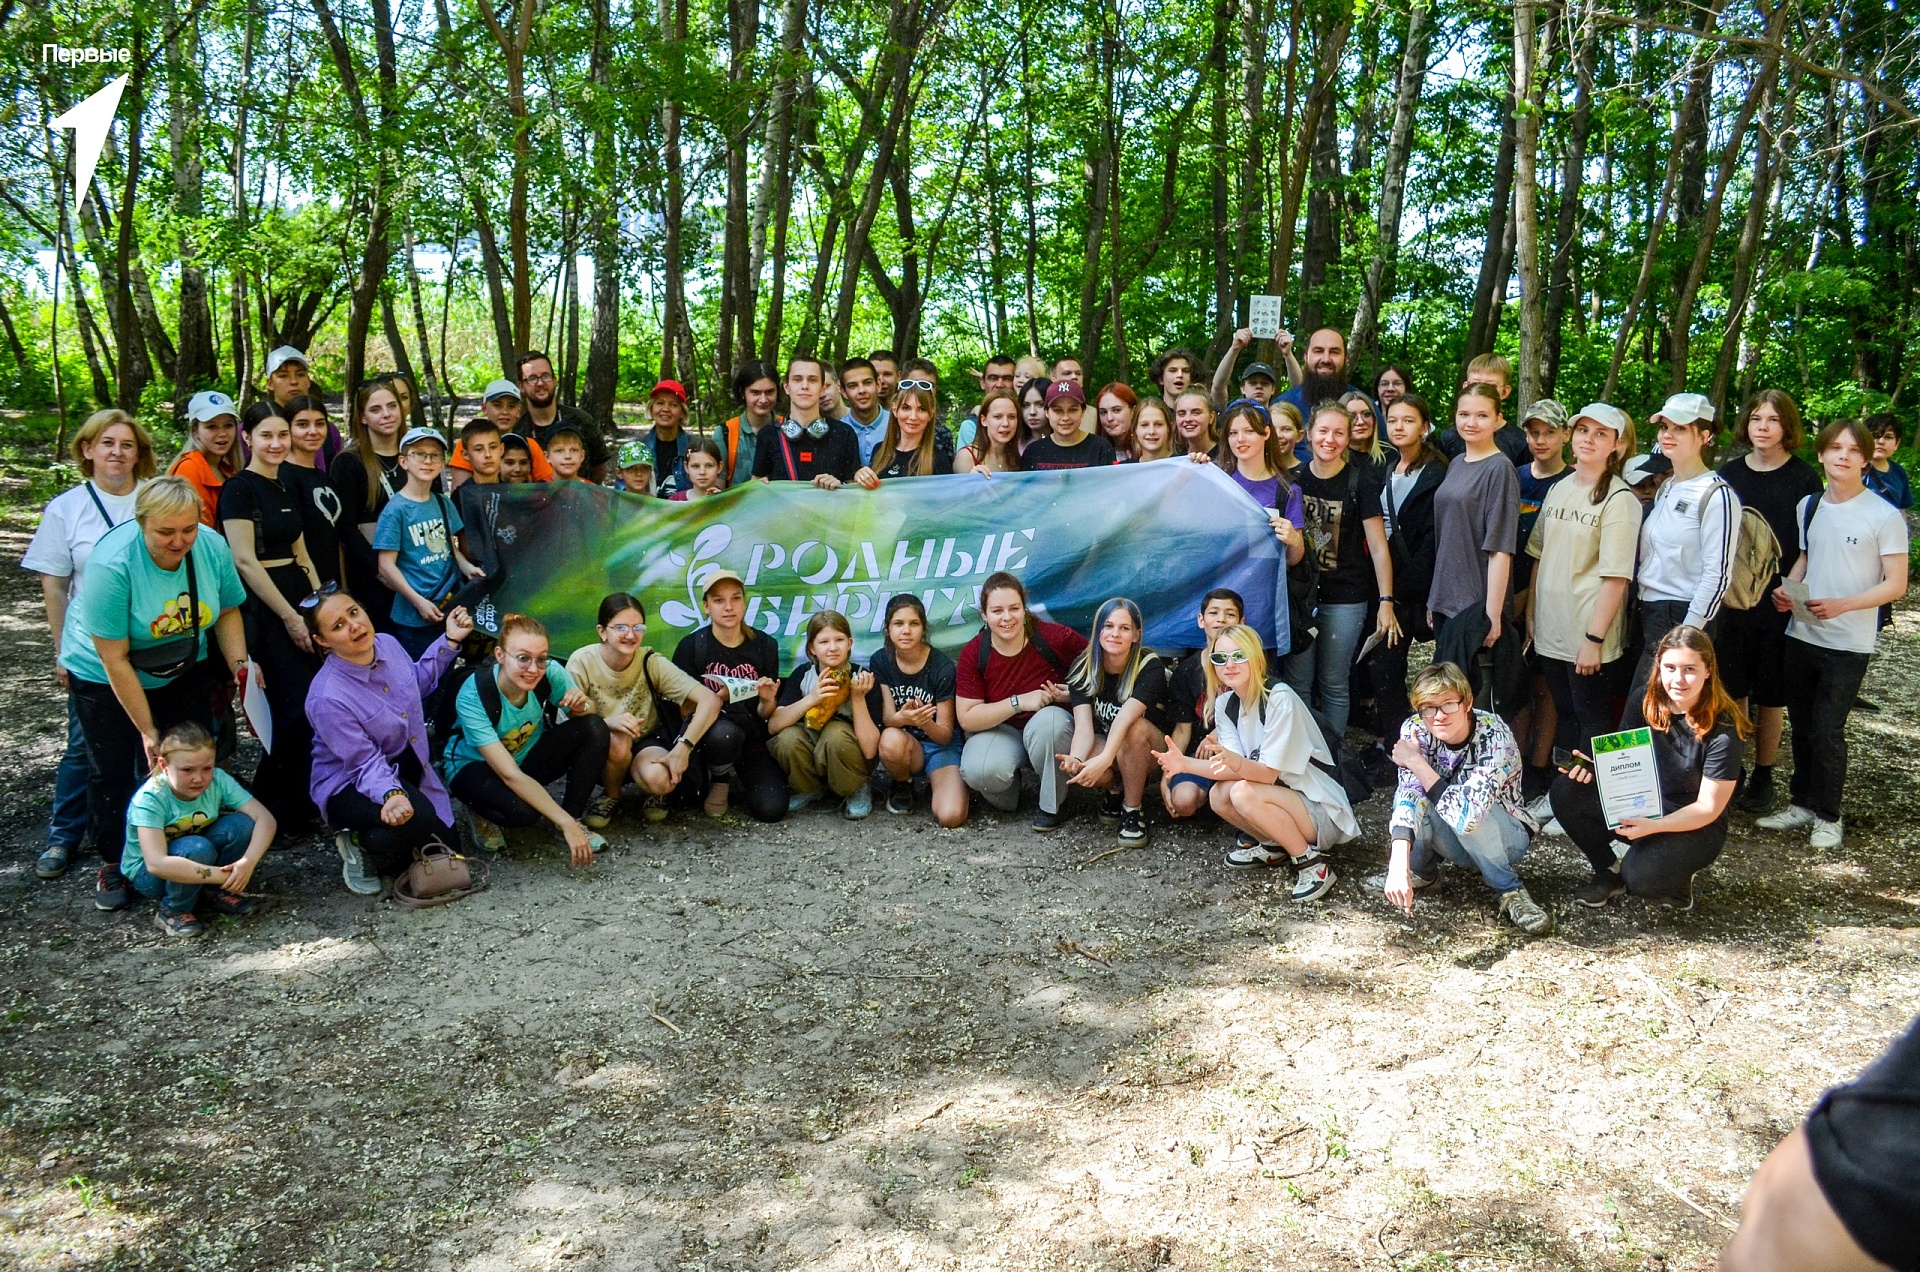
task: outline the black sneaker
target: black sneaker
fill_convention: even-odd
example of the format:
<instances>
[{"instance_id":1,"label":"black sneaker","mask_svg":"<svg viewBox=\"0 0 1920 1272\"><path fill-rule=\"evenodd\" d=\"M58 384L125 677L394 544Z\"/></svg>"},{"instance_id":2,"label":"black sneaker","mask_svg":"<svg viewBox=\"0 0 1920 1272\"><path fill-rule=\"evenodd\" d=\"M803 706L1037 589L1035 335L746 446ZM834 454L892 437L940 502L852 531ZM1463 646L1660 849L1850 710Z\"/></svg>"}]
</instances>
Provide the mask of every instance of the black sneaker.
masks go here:
<instances>
[{"instance_id":1,"label":"black sneaker","mask_svg":"<svg viewBox=\"0 0 1920 1272\"><path fill-rule=\"evenodd\" d=\"M1143 843L1147 838L1147 833L1143 810L1139 809L1123 809L1120 816L1118 830L1118 837L1121 841L1134 844Z\"/></svg>"},{"instance_id":2,"label":"black sneaker","mask_svg":"<svg viewBox=\"0 0 1920 1272\"><path fill-rule=\"evenodd\" d=\"M254 901L246 897L234 895L217 886L203 886L195 904L196 912L222 917L238 918L252 913L256 907Z\"/></svg>"},{"instance_id":3,"label":"black sneaker","mask_svg":"<svg viewBox=\"0 0 1920 1272\"><path fill-rule=\"evenodd\" d=\"M1102 824L1110 827L1118 825L1123 821L1124 812L1123 803L1123 794L1118 790L1109 791L1103 798L1100 814Z\"/></svg>"},{"instance_id":4,"label":"black sneaker","mask_svg":"<svg viewBox=\"0 0 1920 1272\"><path fill-rule=\"evenodd\" d=\"M1624 883L1618 874L1610 870L1596 875L1575 891L1574 898L1579 904L1592 908L1604 908L1611 900L1624 894L1626 890Z\"/></svg>"},{"instance_id":5,"label":"black sneaker","mask_svg":"<svg viewBox=\"0 0 1920 1272\"><path fill-rule=\"evenodd\" d=\"M116 911L126 908L130 903L130 889L119 868L114 865L106 865L100 869L97 880L95 902L96 908L102 911Z\"/></svg>"},{"instance_id":6,"label":"black sneaker","mask_svg":"<svg viewBox=\"0 0 1920 1272\"><path fill-rule=\"evenodd\" d=\"M1877 703L1862 697L1856 696L1851 709L1855 711L1872 714L1878 714L1881 709Z\"/></svg>"},{"instance_id":7,"label":"black sneaker","mask_svg":"<svg viewBox=\"0 0 1920 1272\"><path fill-rule=\"evenodd\" d=\"M1756 817L1771 813L1775 797L1772 768L1756 768L1748 779L1745 788L1736 805L1744 812Z\"/></svg>"},{"instance_id":8,"label":"black sneaker","mask_svg":"<svg viewBox=\"0 0 1920 1272\"><path fill-rule=\"evenodd\" d=\"M912 813L914 805L914 789L911 783L894 782L887 792L885 802L887 813L903 815Z\"/></svg>"},{"instance_id":9,"label":"black sneaker","mask_svg":"<svg viewBox=\"0 0 1920 1272\"><path fill-rule=\"evenodd\" d=\"M1067 818L1063 811L1049 812L1043 809L1038 809L1035 813L1031 825L1033 830L1040 831L1051 831L1061 827L1066 823Z\"/></svg>"}]
</instances>

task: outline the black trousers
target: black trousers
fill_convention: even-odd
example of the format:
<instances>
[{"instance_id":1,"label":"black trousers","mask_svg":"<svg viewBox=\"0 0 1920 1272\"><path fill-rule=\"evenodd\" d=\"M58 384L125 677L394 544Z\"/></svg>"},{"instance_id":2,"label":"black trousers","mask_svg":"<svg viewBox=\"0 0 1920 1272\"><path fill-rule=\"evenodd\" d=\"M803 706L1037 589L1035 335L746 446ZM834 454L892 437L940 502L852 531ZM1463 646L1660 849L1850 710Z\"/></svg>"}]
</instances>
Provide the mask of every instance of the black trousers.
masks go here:
<instances>
[{"instance_id":1,"label":"black trousers","mask_svg":"<svg viewBox=\"0 0 1920 1272\"><path fill-rule=\"evenodd\" d=\"M325 812L329 826L355 832L368 865L377 875L390 876L400 874L412 863L414 850L437 838L451 847L455 842L453 829L444 824L418 785L424 772L410 748L396 762L400 788L413 806L413 816L400 826L388 826L380 817L382 806L351 786L329 798Z\"/></svg>"},{"instance_id":2,"label":"black trousers","mask_svg":"<svg viewBox=\"0 0 1920 1272\"><path fill-rule=\"evenodd\" d=\"M1625 858L1618 862L1618 870L1631 896L1655 900L1684 894L1692 877L1716 860L1724 848L1729 824L1724 812L1718 820L1697 830L1646 836L1632 841ZM1558 775L1550 793L1553 811L1566 833L1587 858L1597 875L1615 869L1616 859L1611 845L1615 836L1605 822L1596 785Z\"/></svg>"},{"instance_id":3,"label":"black trousers","mask_svg":"<svg viewBox=\"0 0 1920 1272\"><path fill-rule=\"evenodd\" d=\"M1825 821L1839 821L1847 767L1845 723L1869 664L1871 655L1818 647L1789 635L1785 657L1786 705L1794 766L1790 784L1790 801Z\"/></svg>"},{"instance_id":4,"label":"black trousers","mask_svg":"<svg viewBox=\"0 0 1920 1272\"><path fill-rule=\"evenodd\" d=\"M544 729L535 744L517 759L521 771L544 786L565 777L567 785L559 806L571 817L579 818L600 781L608 750L608 734L604 719L596 714L569 719ZM451 784L451 791L481 817L504 827L528 827L542 821L542 815L513 792L483 759L461 768Z\"/></svg>"},{"instance_id":5,"label":"black trousers","mask_svg":"<svg viewBox=\"0 0 1920 1272\"><path fill-rule=\"evenodd\" d=\"M703 790L712 782L728 782L730 799L740 799L753 819L765 823L779 822L786 815L789 790L785 774L767 749L767 730L760 719L743 720L739 713L723 712L695 749L695 757L705 771L697 785L683 781L682 787Z\"/></svg>"},{"instance_id":6,"label":"black trousers","mask_svg":"<svg viewBox=\"0 0 1920 1272\"><path fill-rule=\"evenodd\" d=\"M1409 657L1413 642L1433 639L1433 632L1426 626L1424 609L1405 614L1402 619L1403 633L1401 640L1391 644L1381 643L1357 667L1356 674L1375 702L1376 735L1390 747L1404 721L1413 713L1408 694Z\"/></svg>"},{"instance_id":7,"label":"black trousers","mask_svg":"<svg viewBox=\"0 0 1920 1272\"><path fill-rule=\"evenodd\" d=\"M1659 642L1668 632L1684 624L1690 602L1680 601L1641 601L1640 605L1641 648L1629 686L1626 701L1631 702L1642 699L1653 674L1653 659ZM1707 632L1718 642L1720 626L1717 619L1708 625Z\"/></svg>"},{"instance_id":8,"label":"black trousers","mask_svg":"<svg viewBox=\"0 0 1920 1272\"><path fill-rule=\"evenodd\" d=\"M282 621L259 599L250 595L246 607L250 653L263 670L275 747L262 755L249 788L274 815L283 833L299 830L314 820L317 814L309 793L313 734L305 712L305 698L319 661L298 648ZM304 573L295 565L270 568L269 573L285 599L296 606L309 590Z\"/></svg>"},{"instance_id":9,"label":"black trousers","mask_svg":"<svg viewBox=\"0 0 1920 1272\"><path fill-rule=\"evenodd\" d=\"M1603 664L1595 674L1583 675L1577 671L1574 663L1542 657L1541 667L1557 711L1558 720L1554 742L1556 749L1573 750L1578 749L1591 756L1590 740L1593 736L1615 731L1618 719L1614 706L1626 670L1624 658Z\"/></svg>"},{"instance_id":10,"label":"black trousers","mask_svg":"<svg viewBox=\"0 0 1920 1272\"><path fill-rule=\"evenodd\" d=\"M133 794L149 775L142 737L108 685L72 677L70 683L73 703L87 748L89 768L88 789L91 843L103 862L116 868L121 859L126 835L126 811ZM202 662L165 686L145 689L148 708L158 735L180 722L194 721L212 730L212 708L206 668Z\"/></svg>"}]
</instances>

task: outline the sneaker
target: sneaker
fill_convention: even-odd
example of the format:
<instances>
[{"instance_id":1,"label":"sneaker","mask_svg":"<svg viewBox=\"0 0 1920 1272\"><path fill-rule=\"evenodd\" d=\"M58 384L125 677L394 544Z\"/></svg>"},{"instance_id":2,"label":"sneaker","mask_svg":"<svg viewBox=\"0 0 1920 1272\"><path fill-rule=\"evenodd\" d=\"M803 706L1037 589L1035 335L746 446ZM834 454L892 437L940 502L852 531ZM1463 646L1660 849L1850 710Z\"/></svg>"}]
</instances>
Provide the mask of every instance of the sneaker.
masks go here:
<instances>
[{"instance_id":1,"label":"sneaker","mask_svg":"<svg viewBox=\"0 0 1920 1272\"><path fill-rule=\"evenodd\" d=\"M1246 849L1258 846L1261 842L1251 835L1241 831L1236 837L1233 847L1237 849Z\"/></svg>"},{"instance_id":2,"label":"sneaker","mask_svg":"<svg viewBox=\"0 0 1920 1272\"><path fill-rule=\"evenodd\" d=\"M587 839L590 850L596 858L610 852L610 845L607 839L598 833L588 829Z\"/></svg>"},{"instance_id":3,"label":"sneaker","mask_svg":"<svg viewBox=\"0 0 1920 1272\"><path fill-rule=\"evenodd\" d=\"M1290 864L1292 859L1278 844L1254 841L1244 845L1238 842L1224 857L1225 865L1234 868L1272 867Z\"/></svg>"},{"instance_id":4,"label":"sneaker","mask_svg":"<svg viewBox=\"0 0 1920 1272\"><path fill-rule=\"evenodd\" d=\"M647 822L657 824L667 819L669 811L665 798L661 796L648 795L643 804L643 817Z\"/></svg>"},{"instance_id":5,"label":"sneaker","mask_svg":"<svg viewBox=\"0 0 1920 1272\"><path fill-rule=\"evenodd\" d=\"M1828 850L1839 848L1843 842L1844 832L1844 819L1829 821L1815 817L1810 838L1810 846L1815 849Z\"/></svg>"},{"instance_id":6,"label":"sneaker","mask_svg":"<svg viewBox=\"0 0 1920 1272\"><path fill-rule=\"evenodd\" d=\"M1103 798L1099 816L1103 825L1110 827L1118 825L1122 820L1124 812L1122 793L1116 789L1107 793Z\"/></svg>"},{"instance_id":7,"label":"sneaker","mask_svg":"<svg viewBox=\"0 0 1920 1272\"><path fill-rule=\"evenodd\" d=\"M44 880L50 880L58 878L65 874L69 866L71 849L64 845L49 845L37 859L35 868L37 877Z\"/></svg>"},{"instance_id":8,"label":"sneaker","mask_svg":"<svg viewBox=\"0 0 1920 1272\"><path fill-rule=\"evenodd\" d=\"M1595 876L1576 890L1574 898L1579 904L1592 908L1603 908L1612 900L1624 894L1626 890L1622 877L1611 869Z\"/></svg>"},{"instance_id":9,"label":"sneaker","mask_svg":"<svg viewBox=\"0 0 1920 1272\"><path fill-rule=\"evenodd\" d=\"M116 865L105 865L98 872L95 901L96 908L102 911L115 911L126 908L130 903L130 892L127 882Z\"/></svg>"},{"instance_id":10,"label":"sneaker","mask_svg":"<svg viewBox=\"0 0 1920 1272\"><path fill-rule=\"evenodd\" d=\"M717 820L723 819L727 816L730 793L730 783L716 781L711 783L703 804L703 814L709 818Z\"/></svg>"},{"instance_id":11,"label":"sneaker","mask_svg":"<svg viewBox=\"0 0 1920 1272\"><path fill-rule=\"evenodd\" d=\"M789 815L797 814L809 807L820 798L820 791L812 792L794 792L790 794L787 811Z\"/></svg>"},{"instance_id":12,"label":"sneaker","mask_svg":"<svg viewBox=\"0 0 1920 1272\"><path fill-rule=\"evenodd\" d=\"M1147 835L1143 809L1123 809L1118 826L1118 838L1123 842L1137 844L1146 842Z\"/></svg>"},{"instance_id":13,"label":"sneaker","mask_svg":"<svg viewBox=\"0 0 1920 1272\"><path fill-rule=\"evenodd\" d=\"M1877 715L1881 709L1877 703L1857 695L1850 710Z\"/></svg>"},{"instance_id":14,"label":"sneaker","mask_svg":"<svg viewBox=\"0 0 1920 1272\"><path fill-rule=\"evenodd\" d=\"M1798 805L1790 804L1779 812L1758 819L1755 824L1760 829L1772 831L1796 830L1814 825L1817 819L1811 811Z\"/></svg>"},{"instance_id":15,"label":"sneaker","mask_svg":"<svg viewBox=\"0 0 1920 1272\"><path fill-rule=\"evenodd\" d=\"M1550 817L1540 825L1539 835L1547 837L1566 837L1566 833L1563 827L1556 818Z\"/></svg>"},{"instance_id":16,"label":"sneaker","mask_svg":"<svg viewBox=\"0 0 1920 1272\"><path fill-rule=\"evenodd\" d=\"M1297 863L1299 867L1295 882L1289 894L1289 900L1296 902L1307 902L1319 899L1327 894L1338 879L1330 863L1316 852L1311 851Z\"/></svg>"},{"instance_id":17,"label":"sneaker","mask_svg":"<svg viewBox=\"0 0 1920 1272\"><path fill-rule=\"evenodd\" d=\"M618 799L612 795L603 795L590 800L581 818L583 825L593 830L603 830L609 826L619 807Z\"/></svg>"},{"instance_id":18,"label":"sneaker","mask_svg":"<svg viewBox=\"0 0 1920 1272\"><path fill-rule=\"evenodd\" d=\"M1031 823L1032 829L1043 832L1057 829L1065 825L1067 820L1066 815L1061 811L1050 812L1040 808L1035 814Z\"/></svg>"},{"instance_id":19,"label":"sneaker","mask_svg":"<svg viewBox=\"0 0 1920 1272\"><path fill-rule=\"evenodd\" d=\"M865 818L870 815L873 805L871 786L863 784L860 788L845 798L843 813L846 818L856 820Z\"/></svg>"},{"instance_id":20,"label":"sneaker","mask_svg":"<svg viewBox=\"0 0 1920 1272\"><path fill-rule=\"evenodd\" d=\"M1550 794L1543 794L1530 802L1526 807L1527 814L1537 823L1543 824L1555 818L1551 803Z\"/></svg>"},{"instance_id":21,"label":"sneaker","mask_svg":"<svg viewBox=\"0 0 1920 1272\"><path fill-rule=\"evenodd\" d=\"M1530 935L1545 935L1552 931L1552 920L1547 911L1531 898L1525 887L1522 886L1500 895L1499 912L1512 920L1516 926Z\"/></svg>"},{"instance_id":22,"label":"sneaker","mask_svg":"<svg viewBox=\"0 0 1920 1272\"><path fill-rule=\"evenodd\" d=\"M179 914L173 914L161 909L156 915L156 925L166 934L171 937L196 937L204 930L196 915L190 911Z\"/></svg>"},{"instance_id":23,"label":"sneaker","mask_svg":"<svg viewBox=\"0 0 1920 1272\"><path fill-rule=\"evenodd\" d=\"M914 789L911 783L895 782L887 792L885 803L886 811L891 814L904 815L912 813L914 806Z\"/></svg>"},{"instance_id":24,"label":"sneaker","mask_svg":"<svg viewBox=\"0 0 1920 1272\"><path fill-rule=\"evenodd\" d=\"M497 825L467 808L467 819L470 838L476 849L485 853L498 853L504 851L506 844L506 838L503 830Z\"/></svg>"},{"instance_id":25,"label":"sneaker","mask_svg":"<svg viewBox=\"0 0 1920 1272\"><path fill-rule=\"evenodd\" d=\"M347 831L341 831L333 838L336 850L342 861L342 874L345 885L351 893L364 896L379 895L383 889L380 878L367 869L363 853L356 836Z\"/></svg>"},{"instance_id":26,"label":"sneaker","mask_svg":"<svg viewBox=\"0 0 1920 1272\"><path fill-rule=\"evenodd\" d=\"M252 913L256 907L252 899L242 896L237 896L219 887L205 886L201 890L196 901L196 910L203 910L217 917L240 917Z\"/></svg>"},{"instance_id":27,"label":"sneaker","mask_svg":"<svg viewBox=\"0 0 1920 1272\"><path fill-rule=\"evenodd\" d=\"M1755 769L1746 786L1736 805L1744 812L1757 817L1766 816L1771 810L1775 795L1772 769Z\"/></svg>"}]
</instances>

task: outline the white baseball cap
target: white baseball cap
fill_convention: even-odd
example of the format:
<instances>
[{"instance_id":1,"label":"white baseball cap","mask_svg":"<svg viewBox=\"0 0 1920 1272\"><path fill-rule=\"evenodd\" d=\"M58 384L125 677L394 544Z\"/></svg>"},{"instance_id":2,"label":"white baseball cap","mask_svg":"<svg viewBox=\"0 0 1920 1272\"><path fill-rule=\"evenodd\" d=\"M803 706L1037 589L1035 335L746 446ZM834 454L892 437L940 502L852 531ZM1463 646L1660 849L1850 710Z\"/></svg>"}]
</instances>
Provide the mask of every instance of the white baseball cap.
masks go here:
<instances>
[{"instance_id":1,"label":"white baseball cap","mask_svg":"<svg viewBox=\"0 0 1920 1272\"><path fill-rule=\"evenodd\" d=\"M511 397L517 400L522 400L523 396L518 386L508 379L501 378L489 382L485 387L482 397L483 403L503 397Z\"/></svg>"},{"instance_id":2,"label":"white baseball cap","mask_svg":"<svg viewBox=\"0 0 1920 1272\"><path fill-rule=\"evenodd\" d=\"M231 397L217 390L203 390L192 395L187 406L187 418L193 423L206 422L222 416L233 416L237 418L238 413L236 405Z\"/></svg>"},{"instance_id":3,"label":"white baseball cap","mask_svg":"<svg viewBox=\"0 0 1920 1272\"><path fill-rule=\"evenodd\" d=\"M1672 471L1671 462L1657 452L1632 456L1623 467L1622 476L1629 485L1637 485L1646 480Z\"/></svg>"},{"instance_id":4,"label":"white baseball cap","mask_svg":"<svg viewBox=\"0 0 1920 1272\"><path fill-rule=\"evenodd\" d=\"M1669 397L1660 410L1653 415L1650 422L1665 420L1680 426L1690 426L1700 423L1712 423L1716 416L1716 409L1711 401L1704 395L1696 393L1679 393Z\"/></svg>"},{"instance_id":5,"label":"white baseball cap","mask_svg":"<svg viewBox=\"0 0 1920 1272\"><path fill-rule=\"evenodd\" d=\"M305 351L290 345L283 345L272 350L267 356L264 373L269 377L288 362L299 362L303 367L310 366Z\"/></svg>"},{"instance_id":6,"label":"white baseball cap","mask_svg":"<svg viewBox=\"0 0 1920 1272\"><path fill-rule=\"evenodd\" d=\"M1617 435L1624 435L1629 426L1629 420L1625 413L1615 406L1602 402L1595 402L1587 405L1574 414L1569 424L1583 418L1592 420L1615 431Z\"/></svg>"}]
</instances>

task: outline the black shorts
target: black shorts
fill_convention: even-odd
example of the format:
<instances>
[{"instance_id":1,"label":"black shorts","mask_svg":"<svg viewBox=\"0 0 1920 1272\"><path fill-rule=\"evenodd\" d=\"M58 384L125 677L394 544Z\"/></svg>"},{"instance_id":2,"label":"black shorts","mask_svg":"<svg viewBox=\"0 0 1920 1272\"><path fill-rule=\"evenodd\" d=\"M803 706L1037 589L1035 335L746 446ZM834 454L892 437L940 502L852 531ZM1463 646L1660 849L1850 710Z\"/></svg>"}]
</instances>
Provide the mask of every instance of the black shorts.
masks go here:
<instances>
[{"instance_id":1,"label":"black shorts","mask_svg":"<svg viewBox=\"0 0 1920 1272\"><path fill-rule=\"evenodd\" d=\"M1855 1080L1826 1093L1808 1117L1805 1128L1815 1176L1827 1200L1855 1242L1870 1255L1900 1272L1920 1270L1920 1024L1918 1020Z\"/></svg>"},{"instance_id":2,"label":"black shorts","mask_svg":"<svg viewBox=\"0 0 1920 1272\"><path fill-rule=\"evenodd\" d=\"M1715 642L1720 677L1729 695L1736 700L1750 700L1750 706L1776 708L1785 706L1785 675L1786 629L1792 615L1774 609L1770 594L1750 610L1721 610Z\"/></svg>"}]
</instances>

